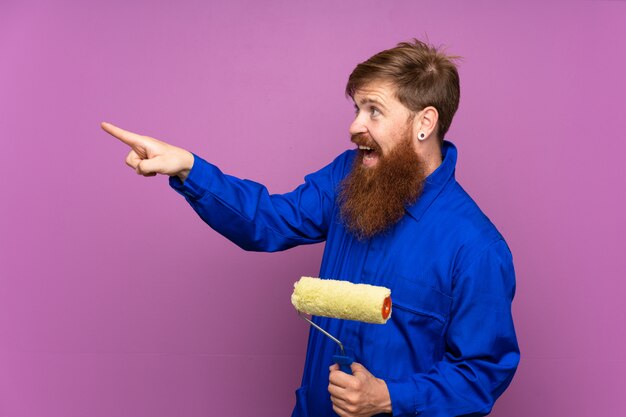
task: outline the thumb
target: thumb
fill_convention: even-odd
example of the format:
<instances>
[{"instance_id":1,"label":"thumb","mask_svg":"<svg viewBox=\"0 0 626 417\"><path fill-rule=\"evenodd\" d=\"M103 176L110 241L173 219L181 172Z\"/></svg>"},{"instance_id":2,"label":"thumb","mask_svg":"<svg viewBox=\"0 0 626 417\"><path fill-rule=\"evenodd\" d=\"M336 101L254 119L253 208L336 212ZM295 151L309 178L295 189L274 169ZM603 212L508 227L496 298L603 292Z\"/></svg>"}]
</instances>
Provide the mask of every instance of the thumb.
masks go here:
<instances>
[{"instance_id":1,"label":"thumb","mask_svg":"<svg viewBox=\"0 0 626 417\"><path fill-rule=\"evenodd\" d=\"M156 156L149 159L144 159L139 162L136 168L136 172L141 175L147 176L156 174L157 173L163 173L165 169L165 165L162 156Z\"/></svg>"},{"instance_id":2,"label":"thumb","mask_svg":"<svg viewBox=\"0 0 626 417\"><path fill-rule=\"evenodd\" d=\"M356 376L359 373L367 374L371 374L370 373L362 364L355 362L354 361L351 365L352 374Z\"/></svg>"}]
</instances>

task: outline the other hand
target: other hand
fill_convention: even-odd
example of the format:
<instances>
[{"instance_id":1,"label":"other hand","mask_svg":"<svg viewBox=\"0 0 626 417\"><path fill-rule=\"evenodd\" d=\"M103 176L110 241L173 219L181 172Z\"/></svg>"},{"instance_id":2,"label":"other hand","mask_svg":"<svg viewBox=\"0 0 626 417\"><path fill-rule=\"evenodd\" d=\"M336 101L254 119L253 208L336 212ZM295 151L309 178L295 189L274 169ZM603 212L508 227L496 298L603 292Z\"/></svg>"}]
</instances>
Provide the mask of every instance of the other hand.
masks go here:
<instances>
[{"instance_id":1,"label":"other hand","mask_svg":"<svg viewBox=\"0 0 626 417\"><path fill-rule=\"evenodd\" d=\"M333 404L333 409L340 417L368 417L380 413L392 413L390 396L385 381L377 378L373 375L362 365L356 362L351 365L353 375L347 374L339 370L339 366L335 364L330 367L329 384L328 390L331 396L331 400Z\"/></svg>"},{"instance_id":2,"label":"other hand","mask_svg":"<svg viewBox=\"0 0 626 417\"><path fill-rule=\"evenodd\" d=\"M193 165L194 158L191 153L181 148L166 143L150 137L141 135L124 130L109 123L103 122L101 125L102 129L130 147L131 149L126 158L126 164L135 170L139 175L148 176L152 176L159 174L174 176L178 176L181 181L185 181Z\"/></svg>"}]
</instances>

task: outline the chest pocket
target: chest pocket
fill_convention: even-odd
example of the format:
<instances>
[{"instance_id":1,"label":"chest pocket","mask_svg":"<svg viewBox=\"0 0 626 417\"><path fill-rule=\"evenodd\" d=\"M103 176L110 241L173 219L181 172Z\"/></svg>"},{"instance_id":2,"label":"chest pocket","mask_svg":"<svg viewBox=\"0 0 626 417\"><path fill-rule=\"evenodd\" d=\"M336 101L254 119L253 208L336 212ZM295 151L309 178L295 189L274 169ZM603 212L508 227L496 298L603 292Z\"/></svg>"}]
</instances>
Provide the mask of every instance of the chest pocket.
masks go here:
<instances>
[{"instance_id":1,"label":"chest pocket","mask_svg":"<svg viewBox=\"0 0 626 417\"><path fill-rule=\"evenodd\" d=\"M452 298L437 290L420 282L416 279L410 279L396 273L393 278L391 286L393 307L415 314L429 317L443 324L447 324L452 302Z\"/></svg>"},{"instance_id":2,"label":"chest pocket","mask_svg":"<svg viewBox=\"0 0 626 417\"><path fill-rule=\"evenodd\" d=\"M385 325L364 325L363 332L365 344L361 346L370 358L369 365L375 375L393 379L400 379L417 372L424 372L443 357L445 349L445 333L452 304L452 298L418 281L395 275L388 280L392 299L392 312L390 320Z\"/></svg>"}]
</instances>

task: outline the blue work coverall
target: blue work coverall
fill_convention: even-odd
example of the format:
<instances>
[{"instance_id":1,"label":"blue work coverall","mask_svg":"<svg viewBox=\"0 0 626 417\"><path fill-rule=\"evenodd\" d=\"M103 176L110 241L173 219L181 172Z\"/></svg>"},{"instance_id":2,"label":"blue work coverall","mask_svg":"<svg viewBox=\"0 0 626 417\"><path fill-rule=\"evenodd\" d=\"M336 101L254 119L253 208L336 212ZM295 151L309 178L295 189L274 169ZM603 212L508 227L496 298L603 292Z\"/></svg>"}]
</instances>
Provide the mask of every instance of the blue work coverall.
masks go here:
<instances>
[{"instance_id":1,"label":"blue work coverall","mask_svg":"<svg viewBox=\"0 0 626 417\"><path fill-rule=\"evenodd\" d=\"M196 156L192 170L184 183L172 176L169 182L211 227L244 249L256 251L279 251L298 245L326 241L319 277L383 286L391 289L393 310L390 320L384 325L317 317L314 321L337 337L373 375L384 380L389 390L394 416L479 416L489 413L495 401L510 383L519 362L519 352L511 312L511 304L515 290L515 277L511 253L502 236L455 179L456 147L447 140L442 147L443 162L427 179L423 192L415 204L407 208L405 216L387 231L367 240L358 240L345 229L338 215L337 190L342 179L349 173L357 152L352 149L339 155L331 164L305 177L305 183L287 194L269 194L264 185L223 174L218 168ZM310 332L301 388L297 390L293 417L322 417L335 415L327 388L331 356L338 353L336 344L313 328Z\"/></svg>"}]
</instances>

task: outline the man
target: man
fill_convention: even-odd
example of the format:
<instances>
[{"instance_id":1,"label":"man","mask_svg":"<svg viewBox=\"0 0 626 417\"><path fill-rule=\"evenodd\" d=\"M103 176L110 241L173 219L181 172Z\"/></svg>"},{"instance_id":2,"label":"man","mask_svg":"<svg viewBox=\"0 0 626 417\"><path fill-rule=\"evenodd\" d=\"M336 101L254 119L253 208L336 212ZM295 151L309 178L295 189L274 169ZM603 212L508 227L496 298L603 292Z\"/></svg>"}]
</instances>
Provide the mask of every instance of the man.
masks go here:
<instances>
[{"instance_id":1,"label":"man","mask_svg":"<svg viewBox=\"0 0 626 417\"><path fill-rule=\"evenodd\" d=\"M443 140L459 103L459 76L451 58L430 46L416 40L379 53L356 67L350 77L345 91L355 102L356 117L349 130L357 149L344 152L329 165L305 178L305 183L290 193L271 196L263 185L222 174L217 167L180 148L103 123L102 128L131 147L126 163L142 175L169 174L171 186L184 196L198 214L213 228L246 250L278 251L302 244L326 241L320 277L385 286L392 290L393 313L387 325L379 325L317 317L315 321L354 350L353 376L340 371L336 365L328 366L337 346L315 330L310 331L304 373L293 416L364 416L391 413L395 416L438 416L485 415L510 382L520 359L510 309L516 285L510 251L501 235L454 179L457 150L451 143Z\"/></svg>"}]
</instances>

